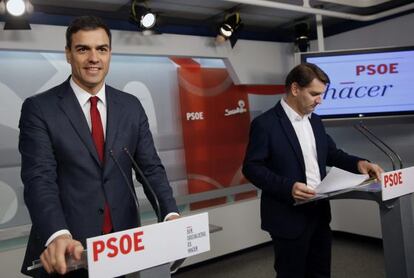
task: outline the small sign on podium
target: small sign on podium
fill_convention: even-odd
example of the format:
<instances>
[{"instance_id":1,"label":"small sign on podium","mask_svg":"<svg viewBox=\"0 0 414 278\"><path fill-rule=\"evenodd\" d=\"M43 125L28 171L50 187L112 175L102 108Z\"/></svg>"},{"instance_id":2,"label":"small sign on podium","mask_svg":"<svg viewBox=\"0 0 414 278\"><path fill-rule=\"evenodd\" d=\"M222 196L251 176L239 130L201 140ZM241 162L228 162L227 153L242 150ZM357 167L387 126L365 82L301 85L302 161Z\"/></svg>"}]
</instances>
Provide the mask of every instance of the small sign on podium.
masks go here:
<instances>
[{"instance_id":1,"label":"small sign on podium","mask_svg":"<svg viewBox=\"0 0 414 278\"><path fill-rule=\"evenodd\" d=\"M98 277L114 277L138 271L202 253L210 250L208 213L203 213L195 215L181 218L176 220L164 222L100 236L87 239L88 263L89 277L93 278Z\"/></svg>"},{"instance_id":2,"label":"small sign on podium","mask_svg":"<svg viewBox=\"0 0 414 278\"><path fill-rule=\"evenodd\" d=\"M405 168L399 170L382 173L381 177L382 195L382 200L384 201L402 196L414 192L414 167L410 167L409 168Z\"/></svg>"}]
</instances>

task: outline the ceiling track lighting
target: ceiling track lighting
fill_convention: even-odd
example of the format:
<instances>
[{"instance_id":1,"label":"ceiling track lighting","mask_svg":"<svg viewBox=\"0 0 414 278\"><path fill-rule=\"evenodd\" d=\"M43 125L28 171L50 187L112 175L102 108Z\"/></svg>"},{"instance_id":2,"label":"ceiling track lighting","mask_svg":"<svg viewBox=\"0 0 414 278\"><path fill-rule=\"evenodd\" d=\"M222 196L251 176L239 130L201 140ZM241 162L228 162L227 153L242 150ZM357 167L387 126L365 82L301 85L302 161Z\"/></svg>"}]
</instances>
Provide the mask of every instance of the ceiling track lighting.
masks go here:
<instances>
[{"instance_id":1,"label":"ceiling track lighting","mask_svg":"<svg viewBox=\"0 0 414 278\"><path fill-rule=\"evenodd\" d=\"M155 33L152 29L156 26L157 20L157 14L153 12L149 9L146 1L143 1L133 0L131 5L131 9L130 18L134 23L138 24L144 35L147 34L155 34ZM140 3L142 3L145 5L140 5Z\"/></svg>"},{"instance_id":2,"label":"ceiling track lighting","mask_svg":"<svg viewBox=\"0 0 414 278\"><path fill-rule=\"evenodd\" d=\"M232 12L234 13L227 14L223 22L219 27L218 34L216 38L216 42L218 43L222 43L227 40L229 39L232 47L236 44L237 40L237 36L235 35L239 30L242 26L242 24L239 12Z\"/></svg>"},{"instance_id":3,"label":"ceiling track lighting","mask_svg":"<svg viewBox=\"0 0 414 278\"><path fill-rule=\"evenodd\" d=\"M294 26L295 32L295 44L297 48L300 52L306 52L309 50L310 46L309 40L310 28L308 23L304 22L300 23L299 23Z\"/></svg>"}]
</instances>

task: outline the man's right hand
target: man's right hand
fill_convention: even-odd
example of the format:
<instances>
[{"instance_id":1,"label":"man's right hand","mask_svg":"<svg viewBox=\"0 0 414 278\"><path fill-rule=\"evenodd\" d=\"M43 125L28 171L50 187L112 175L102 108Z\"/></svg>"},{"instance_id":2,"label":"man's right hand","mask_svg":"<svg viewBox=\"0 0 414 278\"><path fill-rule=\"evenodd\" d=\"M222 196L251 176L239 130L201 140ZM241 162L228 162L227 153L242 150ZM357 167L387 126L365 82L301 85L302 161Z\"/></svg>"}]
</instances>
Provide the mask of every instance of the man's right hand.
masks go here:
<instances>
[{"instance_id":1,"label":"man's right hand","mask_svg":"<svg viewBox=\"0 0 414 278\"><path fill-rule=\"evenodd\" d=\"M81 260L81 255L84 249L82 245L79 241L75 240L69 235L64 234L57 237L52 241L42 253L40 257L41 262L46 271L50 274L56 272L62 275L66 273L67 271L66 259L65 255L67 254L71 256L76 260Z\"/></svg>"},{"instance_id":2,"label":"man's right hand","mask_svg":"<svg viewBox=\"0 0 414 278\"><path fill-rule=\"evenodd\" d=\"M305 184L300 182L297 182L293 185L292 190L292 195L295 200L306 200L311 198L315 196L315 191L310 188Z\"/></svg>"}]
</instances>

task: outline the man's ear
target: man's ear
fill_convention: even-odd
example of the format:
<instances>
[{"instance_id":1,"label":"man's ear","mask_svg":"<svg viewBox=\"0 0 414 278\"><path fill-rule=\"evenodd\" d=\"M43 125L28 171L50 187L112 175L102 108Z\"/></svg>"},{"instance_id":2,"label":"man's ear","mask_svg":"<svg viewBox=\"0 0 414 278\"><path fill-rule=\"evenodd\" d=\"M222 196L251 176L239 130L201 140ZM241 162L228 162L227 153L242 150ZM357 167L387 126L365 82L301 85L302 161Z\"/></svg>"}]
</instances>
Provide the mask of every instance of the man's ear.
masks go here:
<instances>
[{"instance_id":1,"label":"man's ear","mask_svg":"<svg viewBox=\"0 0 414 278\"><path fill-rule=\"evenodd\" d=\"M70 50L66 45L65 49L65 53L66 59L69 64L71 64L70 51Z\"/></svg>"},{"instance_id":2,"label":"man's ear","mask_svg":"<svg viewBox=\"0 0 414 278\"><path fill-rule=\"evenodd\" d=\"M291 85L290 90L292 95L296 97L298 95L299 91L299 86L297 82L293 82Z\"/></svg>"}]
</instances>

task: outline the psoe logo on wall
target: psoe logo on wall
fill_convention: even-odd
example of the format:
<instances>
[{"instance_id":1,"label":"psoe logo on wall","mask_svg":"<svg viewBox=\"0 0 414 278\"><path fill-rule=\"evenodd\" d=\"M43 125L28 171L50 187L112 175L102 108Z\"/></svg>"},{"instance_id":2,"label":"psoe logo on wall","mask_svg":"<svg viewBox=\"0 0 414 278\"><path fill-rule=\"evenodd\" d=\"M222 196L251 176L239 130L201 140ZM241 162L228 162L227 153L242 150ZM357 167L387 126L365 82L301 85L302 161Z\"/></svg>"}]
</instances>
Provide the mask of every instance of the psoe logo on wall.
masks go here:
<instances>
[{"instance_id":1,"label":"psoe logo on wall","mask_svg":"<svg viewBox=\"0 0 414 278\"><path fill-rule=\"evenodd\" d=\"M239 100L238 103L238 107L234 109L225 109L224 117L225 116L230 116L232 115L246 113L247 111L247 109L245 107L245 102L243 100Z\"/></svg>"},{"instance_id":2,"label":"psoe logo on wall","mask_svg":"<svg viewBox=\"0 0 414 278\"><path fill-rule=\"evenodd\" d=\"M187 111L186 116L187 121L204 120L204 112L188 112Z\"/></svg>"}]
</instances>

